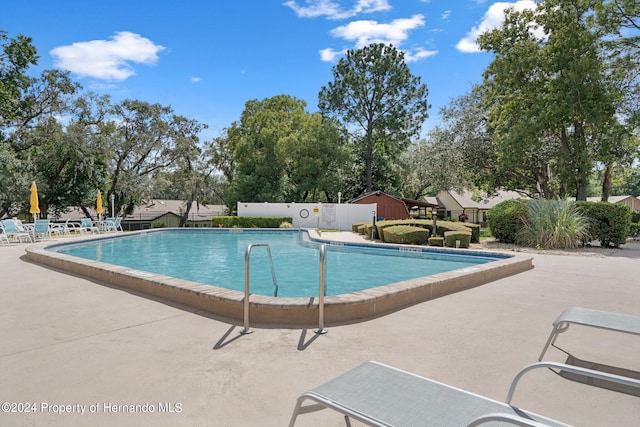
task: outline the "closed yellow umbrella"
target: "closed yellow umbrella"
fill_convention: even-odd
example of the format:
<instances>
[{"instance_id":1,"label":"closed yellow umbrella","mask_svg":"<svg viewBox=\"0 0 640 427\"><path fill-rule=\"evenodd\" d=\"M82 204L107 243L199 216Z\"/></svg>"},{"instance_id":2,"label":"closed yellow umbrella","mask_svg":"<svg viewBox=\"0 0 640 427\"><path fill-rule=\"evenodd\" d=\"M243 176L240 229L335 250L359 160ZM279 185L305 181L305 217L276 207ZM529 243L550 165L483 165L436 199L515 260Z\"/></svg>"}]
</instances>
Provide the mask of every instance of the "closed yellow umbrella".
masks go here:
<instances>
[{"instance_id":1,"label":"closed yellow umbrella","mask_svg":"<svg viewBox=\"0 0 640 427\"><path fill-rule=\"evenodd\" d=\"M96 212L99 216L99 220L103 212L103 209L101 193L102 192L98 191L97 194Z\"/></svg>"},{"instance_id":2,"label":"closed yellow umbrella","mask_svg":"<svg viewBox=\"0 0 640 427\"><path fill-rule=\"evenodd\" d=\"M33 181L31 186L30 189L30 213L33 214L35 221L37 213L40 213L37 187L35 181Z\"/></svg>"}]
</instances>

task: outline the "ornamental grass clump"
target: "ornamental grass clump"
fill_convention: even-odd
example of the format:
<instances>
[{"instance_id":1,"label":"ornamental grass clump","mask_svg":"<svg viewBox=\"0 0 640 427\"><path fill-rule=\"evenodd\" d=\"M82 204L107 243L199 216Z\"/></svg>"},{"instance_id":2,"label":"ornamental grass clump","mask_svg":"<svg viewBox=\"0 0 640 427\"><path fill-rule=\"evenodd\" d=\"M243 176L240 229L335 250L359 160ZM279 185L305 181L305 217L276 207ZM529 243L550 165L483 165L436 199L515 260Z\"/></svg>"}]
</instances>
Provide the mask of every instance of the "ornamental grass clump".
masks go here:
<instances>
[{"instance_id":1,"label":"ornamental grass clump","mask_svg":"<svg viewBox=\"0 0 640 427\"><path fill-rule=\"evenodd\" d=\"M563 200L541 200L531 200L527 206L527 215L523 219L524 225L518 234L518 243L528 246L545 249L568 249L578 247L580 241L588 240L589 230L589 220L579 212L574 203Z\"/></svg>"}]
</instances>

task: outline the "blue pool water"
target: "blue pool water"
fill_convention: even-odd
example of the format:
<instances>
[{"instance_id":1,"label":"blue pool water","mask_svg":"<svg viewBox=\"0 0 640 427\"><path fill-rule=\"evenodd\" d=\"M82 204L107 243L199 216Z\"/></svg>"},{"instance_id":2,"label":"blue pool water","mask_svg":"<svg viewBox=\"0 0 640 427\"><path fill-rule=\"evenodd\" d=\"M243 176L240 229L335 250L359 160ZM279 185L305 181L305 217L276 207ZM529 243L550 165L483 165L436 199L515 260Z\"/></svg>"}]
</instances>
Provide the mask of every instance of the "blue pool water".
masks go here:
<instances>
[{"instance_id":1,"label":"blue pool water","mask_svg":"<svg viewBox=\"0 0 640 427\"><path fill-rule=\"evenodd\" d=\"M310 241L306 232L294 231L266 231L199 229L176 229L150 232L112 238L58 246L54 248L57 252L88 259L240 291L244 291L244 265L246 248L250 244L268 243L273 259L278 285L278 297L310 297L318 295L319 261L319 243ZM494 261L503 257L464 255L392 249L380 249L354 245L327 245L326 258L326 295L337 295ZM250 274L251 294L273 296L274 288L266 248L254 247L251 253Z\"/></svg>"}]
</instances>

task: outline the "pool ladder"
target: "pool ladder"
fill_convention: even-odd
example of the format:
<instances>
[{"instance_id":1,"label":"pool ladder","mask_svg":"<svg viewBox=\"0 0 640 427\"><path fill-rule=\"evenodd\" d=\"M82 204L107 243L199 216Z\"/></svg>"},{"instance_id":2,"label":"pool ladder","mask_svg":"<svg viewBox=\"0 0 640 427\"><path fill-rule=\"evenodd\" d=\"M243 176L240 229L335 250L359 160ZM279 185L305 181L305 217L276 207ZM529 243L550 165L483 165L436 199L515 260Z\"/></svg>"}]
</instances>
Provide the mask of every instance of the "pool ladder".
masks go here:
<instances>
[{"instance_id":1,"label":"pool ladder","mask_svg":"<svg viewBox=\"0 0 640 427\"><path fill-rule=\"evenodd\" d=\"M268 244L251 244L247 246L245 254L244 296L244 329L239 333L244 334L249 334L253 332L249 326L250 273L250 258L252 247L266 247L267 253L270 263L272 277L274 284L274 296L277 297L278 287L270 248ZM320 250L319 297L318 295L319 311L319 327L315 332L318 334L324 334L327 332L324 328L324 297L326 293L326 245L321 243Z\"/></svg>"}]
</instances>

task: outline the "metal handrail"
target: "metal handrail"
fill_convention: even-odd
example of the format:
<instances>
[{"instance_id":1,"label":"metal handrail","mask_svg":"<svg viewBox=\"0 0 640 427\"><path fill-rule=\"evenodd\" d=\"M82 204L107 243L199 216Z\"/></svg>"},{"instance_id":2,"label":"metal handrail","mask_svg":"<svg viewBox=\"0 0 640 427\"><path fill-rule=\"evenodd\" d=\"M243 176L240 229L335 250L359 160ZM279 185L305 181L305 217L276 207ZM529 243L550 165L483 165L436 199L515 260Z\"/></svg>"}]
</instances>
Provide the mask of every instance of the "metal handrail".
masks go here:
<instances>
[{"instance_id":1,"label":"metal handrail","mask_svg":"<svg viewBox=\"0 0 640 427\"><path fill-rule=\"evenodd\" d=\"M327 332L324 328L324 298L326 295L326 247L325 243L320 245L319 266L319 294L318 298L319 308L319 327L315 332L318 334L324 334Z\"/></svg>"},{"instance_id":2,"label":"metal handrail","mask_svg":"<svg viewBox=\"0 0 640 427\"><path fill-rule=\"evenodd\" d=\"M253 332L249 327L249 314L250 282L250 255L253 247L266 247L267 252L270 263L272 278L274 285L274 296L277 297L278 289L274 266L270 249L269 244L248 244L245 254L245 263L244 286L244 329L239 333L244 334L248 334Z\"/></svg>"}]
</instances>

